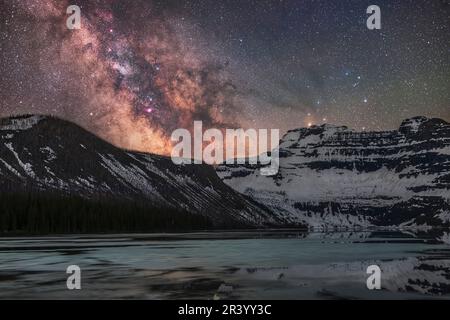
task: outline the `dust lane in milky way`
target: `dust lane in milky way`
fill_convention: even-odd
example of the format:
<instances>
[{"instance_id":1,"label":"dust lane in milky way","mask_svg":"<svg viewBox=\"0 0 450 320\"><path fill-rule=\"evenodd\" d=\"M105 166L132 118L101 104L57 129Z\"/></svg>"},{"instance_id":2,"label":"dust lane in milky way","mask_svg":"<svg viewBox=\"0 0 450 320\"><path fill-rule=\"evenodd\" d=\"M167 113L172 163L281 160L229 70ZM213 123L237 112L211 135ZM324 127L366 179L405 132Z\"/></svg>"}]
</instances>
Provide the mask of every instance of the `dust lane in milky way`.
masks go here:
<instances>
[{"instance_id":1,"label":"dust lane in milky way","mask_svg":"<svg viewBox=\"0 0 450 320\"><path fill-rule=\"evenodd\" d=\"M18 59L25 59L12 64L8 68L23 68L22 75L32 80L18 90L12 87L4 89L9 92L18 91L15 95L9 97L8 105L16 105L15 101L20 98L18 112L34 111L61 115L69 119L73 117L80 123L90 127L109 140L121 146L140 150L166 153L169 147L170 132L177 128L191 128L194 118L201 120L209 127L236 126L232 97L236 89L227 77L219 61L214 61L200 45L187 46L184 41L189 32L183 25L171 22L170 18L160 17L149 5L144 12L139 2L128 3L114 9L121 11L121 16L134 18L116 19L112 5L92 6L87 2L83 9L82 29L73 31L67 29L65 11L69 3L64 1L21 1L10 5L10 9L18 13L16 19L7 22L11 25L16 25L21 21L20 41L8 43L10 52L21 50ZM11 70L11 77L20 73Z\"/></svg>"},{"instance_id":2,"label":"dust lane in milky way","mask_svg":"<svg viewBox=\"0 0 450 320\"><path fill-rule=\"evenodd\" d=\"M324 122L347 125L356 129L394 129L403 118L419 115L434 116L450 120L449 6L446 1L415 1L414 6L404 1L378 1L382 11L382 30L370 31L365 27L367 1L254 1L140 1L77 1L82 13L82 29L69 31L66 26L68 0L12 0L1 4L1 98L0 116L28 113L42 113L55 115L74 121L117 145L132 149L167 154L171 148L170 135L175 128L192 128L193 120L202 120L205 127L279 128L283 130Z\"/></svg>"}]
</instances>

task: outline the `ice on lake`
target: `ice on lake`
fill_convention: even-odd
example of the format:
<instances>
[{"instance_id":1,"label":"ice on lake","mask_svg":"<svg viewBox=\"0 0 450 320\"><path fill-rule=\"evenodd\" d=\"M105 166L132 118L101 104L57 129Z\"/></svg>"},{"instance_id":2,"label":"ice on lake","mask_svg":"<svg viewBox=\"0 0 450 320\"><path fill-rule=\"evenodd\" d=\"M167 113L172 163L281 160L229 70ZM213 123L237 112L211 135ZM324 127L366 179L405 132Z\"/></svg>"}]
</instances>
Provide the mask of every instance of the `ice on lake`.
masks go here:
<instances>
[{"instance_id":1,"label":"ice on lake","mask_svg":"<svg viewBox=\"0 0 450 320\"><path fill-rule=\"evenodd\" d=\"M94 235L34 237L0 237L0 299L103 299L107 298L122 299L387 299L450 298L450 246L446 240L449 235L441 231L431 234L416 234L409 232L355 232L309 233L297 231L231 231L176 234ZM81 290L68 290L66 286L66 268L70 265L78 265L81 269ZM369 276L366 271L369 265L378 265L381 270L381 290L368 290L366 283Z\"/></svg>"}]
</instances>

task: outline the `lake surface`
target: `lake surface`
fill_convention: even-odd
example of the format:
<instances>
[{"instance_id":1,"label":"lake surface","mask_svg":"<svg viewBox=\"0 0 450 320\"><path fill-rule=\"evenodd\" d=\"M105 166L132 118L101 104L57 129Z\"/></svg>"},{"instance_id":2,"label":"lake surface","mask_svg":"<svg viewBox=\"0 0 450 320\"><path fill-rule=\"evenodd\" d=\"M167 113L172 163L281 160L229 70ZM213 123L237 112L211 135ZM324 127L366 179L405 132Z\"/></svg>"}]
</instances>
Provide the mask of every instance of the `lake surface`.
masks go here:
<instances>
[{"instance_id":1,"label":"lake surface","mask_svg":"<svg viewBox=\"0 0 450 320\"><path fill-rule=\"evenodd\" d=\"M97 235L41 237L0 238L0 299L103 299L108 298L131 299L415 299L450 299L450 249L448 233L440 232L433 235L416 235L412 233L390 232L360 232L306 233L294 231L211 232L178 234ZM78 265L81 269L81 290L68 290L66 286L66 268L70 265ZM366 272L369 265L378 265L381 269L381 290L368 290L366 283L369 276Z\"/></svg>"}]
</instances>

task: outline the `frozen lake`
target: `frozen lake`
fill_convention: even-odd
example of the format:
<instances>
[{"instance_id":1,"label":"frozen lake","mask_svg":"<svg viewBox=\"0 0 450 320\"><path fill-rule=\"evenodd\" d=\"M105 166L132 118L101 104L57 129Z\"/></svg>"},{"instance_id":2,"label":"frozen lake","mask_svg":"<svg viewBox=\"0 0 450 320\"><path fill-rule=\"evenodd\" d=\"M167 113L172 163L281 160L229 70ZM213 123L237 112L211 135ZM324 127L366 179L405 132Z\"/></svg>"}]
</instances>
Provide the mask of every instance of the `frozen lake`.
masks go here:
<instances>
[{"instance_id":1,"label":"frozen lake","mask_svg":"<svg viewBox=\"0 0 450 320\"><path fill-rule=\"evenodd\" d=\"M447 233L419 236L411 233L367 232L305 233L296 231L215 232L172 234L111 235L85 235L79 236L0 238L0 299L14 298L23 299L102 299L106 298L135 299L341 299L352 298L381 299L450 298L450 247ZM68 290L66 286L66 268L70 265L78 265L81 269L81 290ZM376 264L381 268L381 290L367 290L366 281L369 276L366 272L367 266Z\"/></svg>"}]
</instances>

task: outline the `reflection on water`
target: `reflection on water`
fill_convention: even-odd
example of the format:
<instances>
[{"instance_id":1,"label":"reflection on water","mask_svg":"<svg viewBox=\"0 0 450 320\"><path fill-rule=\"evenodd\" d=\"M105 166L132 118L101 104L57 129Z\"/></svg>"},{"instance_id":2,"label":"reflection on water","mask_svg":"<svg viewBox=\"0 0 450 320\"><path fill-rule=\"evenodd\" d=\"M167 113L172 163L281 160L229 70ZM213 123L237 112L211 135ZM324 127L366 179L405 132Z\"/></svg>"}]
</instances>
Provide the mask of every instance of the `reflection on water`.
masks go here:
<instances>
[{"instance_id":1,"label":"reflection on water","mask_svg":"<svg viewBox=\"0 0 450 320\"><path fill-rule=\"evenodd\" d=\"M357 232L311 233L273 231L269 232L241 232L133 235L105 235L22 238L0 238L0 299L12 298L25 299L35 298L80 299L122 298L129 299L341 299L353 298L376 299L450 298L450 256L449 233L420 234L393 232ZM82 270L82 290L66 290L66 267L73 264L79 265ZM381 290L370 291L366 286L366 267L373 264L379 265L382 271Z\"/></svg>"}]
</instances>

